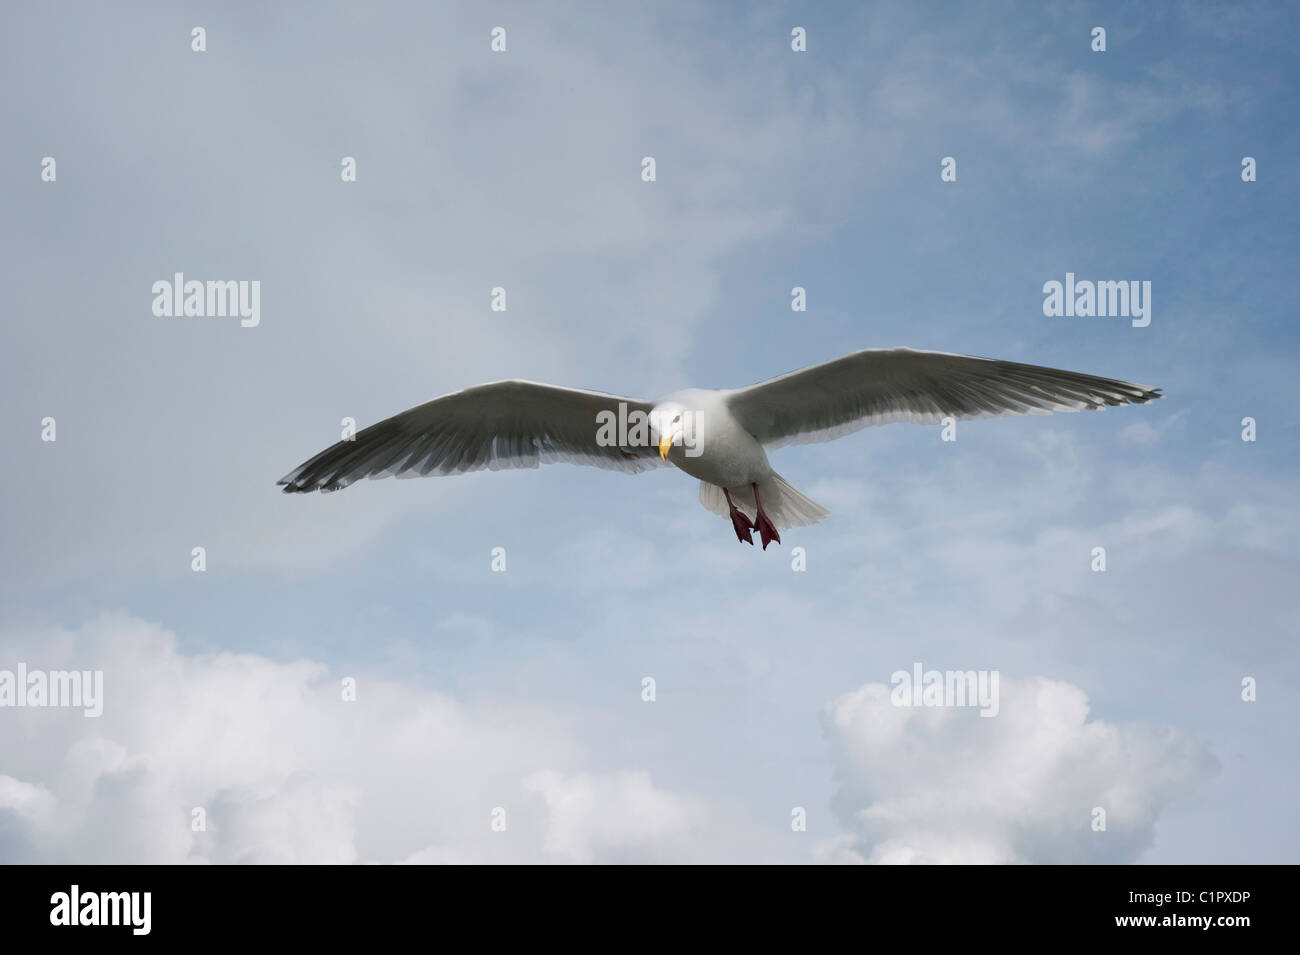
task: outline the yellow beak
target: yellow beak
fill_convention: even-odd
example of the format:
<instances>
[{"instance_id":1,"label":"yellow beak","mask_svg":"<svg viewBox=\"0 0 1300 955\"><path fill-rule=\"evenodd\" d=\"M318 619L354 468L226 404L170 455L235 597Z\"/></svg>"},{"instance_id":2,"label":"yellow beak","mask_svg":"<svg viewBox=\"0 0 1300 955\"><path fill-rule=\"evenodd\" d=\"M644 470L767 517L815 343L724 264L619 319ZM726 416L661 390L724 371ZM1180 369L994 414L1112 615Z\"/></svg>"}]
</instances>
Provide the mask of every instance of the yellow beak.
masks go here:
<instances>
[{"instance_id":1,"label":"yellow beak","mask_svg":"<svg viewBox=\"0 0 1300 955\"><path fill-rule=\"evenodd\" d=\"M659 443L659 451L662 459L666 461L673 440L670 435L662 434Z\"/></svg>"}]
</instances>

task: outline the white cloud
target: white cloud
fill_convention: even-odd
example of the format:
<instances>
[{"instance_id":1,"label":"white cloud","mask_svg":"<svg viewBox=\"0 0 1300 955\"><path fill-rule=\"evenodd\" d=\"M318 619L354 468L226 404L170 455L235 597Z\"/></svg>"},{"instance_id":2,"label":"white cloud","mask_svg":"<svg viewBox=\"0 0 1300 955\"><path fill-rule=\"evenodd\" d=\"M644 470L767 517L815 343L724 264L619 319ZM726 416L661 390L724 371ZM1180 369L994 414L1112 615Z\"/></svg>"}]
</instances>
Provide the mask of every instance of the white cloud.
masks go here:
<instances>
[{"instance_id":1,"label":"white cloud","mask_svg":"<svg viewBox=\"0 0 1300 955\"><path fill-rule=\"evenodd\" d=\"M549 812L543 848L568 862L590 863L610 854L632 853L651 859L667 860L684 855L695 822L703 813L681 798L654 786L645 772L627 772L605 777L583 774L567 777L554 771L534 774L524 781L524 791L540 794Z\"/></svg>"},{"instance_id":2,"label":"white cloud","mask_svg":"<svg viewBox=\"0 0 1300 955\"><path fill-rule=\"evenodd\" d=\"M838 787L833 803L840 820L857 835L851 847L836 840L822 847L826 858L884 863L1042 863L1131 862L1152 843L1155 818L1173 800L1213 773L1215 762L1195 741L1177 729L1089 720L1087 695L1075 686L1038 677L1020 680L1001 678L1001 712L990 720L969 708L910 708L891 705L888 685L868 684L831 702L824 713L824 725L836 758ZM1092 831L1093 807L1106 809L1106 831Z\"/></svg>"},{"instance_id":3,"label":"white cloud","mask_svg":"<svg viewBox=\"0 0 1300 955\"><path fill-rule=\"evenodd\" d=\"M47 816L52 808L53 800L49 792L41 787L20 781L9 776L0 774L0 811L9 811L24 819L35 821Z\"/></svg>"},{"instance_id":4,"label":"white cloud","mask_svg":"<svg viewBox=\"0 0 1300 955\"><path fill-rule=\"evenodd\" d=\"M1154 420L1150 416L1137 419L1119 430L1117 437L1122 442L1142 446L1155 445L1165 438L1170 429L1186 416L1186 408L1173 414Z\"/></svg>"},{"instance_id":5,"label":"white cloud","mask_svg":"<svg viewBox=\"0 0 1300 955\"><path fill-rule=\"evenodd\" d=\"M182 653L173 633L126 616L106 616L80 629L6 634L0 646L33 665L104 669L106 706L100 719L85 719L78 710L0 709L0 829L0 856L12 861L348 863L374 861L592 861L667 858L710 844L700 833L708 821L700 806L654 784L646 772L595 773L574 771L582 756L570 730L545 712L491 707L492 716L468 709L444 695L389 681L359 677L356 702L343 702L338 676L309 661L281 663L255 655ZM490 831L491 812L499 805L508 813L506 832ZM206 832L191 831L193 808L206 812Z\"/></svg>"},{"instance_id":6,"label":"white cloud","mask_svg":"<svg viewBox=\"0 0 1300 955\"><path fill-rule=\"evenodd\" d=\"M823 715L838 787L831 806L852 837L791 835L784 812L753 821L716 791L707 799L659 785L629 757L631 768L593 769L572 724L548 710L496 701L471 709L440 693L360 674L356 702L342 700L338 675L311 661L278 662L256 655L184 653L170 631L118 614L75 629L0 634L6 654L43 668L99 668L105 671L105 712L96 720L68 710L0 710L0 855L13 861L278 863L435 862L643 862L795 860L892 862L1133 861L1150 843L1158 813L1212 770L1214 761L1182 731L1089 720L1085 693L1066 682L1002 679L999 716L986 720L973 711L891 707L887 686L872 683L830 702ZM1093 806L1107 809L1108 832L1090 831ZM196 806L206 813L206 832L190 828ZM492 813L504 809L505 832L491 830Z\"/></svg>"}]
</instances>

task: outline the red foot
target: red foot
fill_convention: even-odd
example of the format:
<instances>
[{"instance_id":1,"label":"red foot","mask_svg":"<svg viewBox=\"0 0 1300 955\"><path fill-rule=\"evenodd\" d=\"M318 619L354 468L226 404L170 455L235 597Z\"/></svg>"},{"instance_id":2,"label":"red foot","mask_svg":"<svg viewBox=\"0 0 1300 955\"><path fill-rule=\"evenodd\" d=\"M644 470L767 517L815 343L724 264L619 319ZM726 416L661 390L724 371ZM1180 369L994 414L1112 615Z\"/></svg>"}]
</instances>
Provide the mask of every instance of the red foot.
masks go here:
<instances>
[{"instance_id":1,"label":"red foot","mask_svg":"<svg viewBox=\"0 0 1300 955\"><path fill-rule=\"evenodd\" d=\"M757 516L756 529L759 531L764 551L773 540L779 544L781 540L777 529L763 512L759 512Z\"/></svg>"},{"instance_id":2,"label":"red foot","mask_svg":"<svg viewBox=\"0 0 1300 955\"><path fill-rule=\"evenodd\" d=\"M753 545L752 532L755 526L744 513L737 508L731 498L728 490L724 488L724 495L729 506L729 515L733 523L733 527L740 542Z\"/></svg>"},{"instance_id":3,"label":"red foot","mask_svg":"<svg viewBox=\"0 0 1300 955\"><path fill-rule=\"evenodd\" d=\"M763 549L766 550L768 544L774 541L780 544L781 540L778 531L762 509L757 484L751 484L755 494L756 512L756 519L754 527L759 531Z\"/></svg>"}]
</instances>

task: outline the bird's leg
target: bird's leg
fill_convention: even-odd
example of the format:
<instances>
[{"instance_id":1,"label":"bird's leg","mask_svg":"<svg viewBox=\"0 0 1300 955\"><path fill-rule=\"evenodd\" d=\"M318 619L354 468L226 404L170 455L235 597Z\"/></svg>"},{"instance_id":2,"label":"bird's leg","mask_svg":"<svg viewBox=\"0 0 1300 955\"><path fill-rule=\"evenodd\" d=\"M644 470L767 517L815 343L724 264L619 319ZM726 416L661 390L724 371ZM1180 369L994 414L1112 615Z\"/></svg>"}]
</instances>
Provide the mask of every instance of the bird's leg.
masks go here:
<instances>
[{"instance_id":1,"label":"bird's leg","mask_svg":"<svg viewBox=\"0 0 1300 955\"><path fill-rule=\"evenodd\" d=\"M753 526L759 531L764 551L771 541L781 542L778 531L762 509L757 482L752 485L754 493L756 506L756 519Z\"/></svg>"},{"instance_id":2,"label":"bird's leg","mask_svg":"<svg viewBox=\"0 0 1300 955\"><path fill-rule=\"evenodd\" d=\"M738 509L732 500L728 489L722 488L729 507L729 514L739 541L753 544L752 537L752 532L754 525L744 513Z\"/></svg>"}]
</instances>

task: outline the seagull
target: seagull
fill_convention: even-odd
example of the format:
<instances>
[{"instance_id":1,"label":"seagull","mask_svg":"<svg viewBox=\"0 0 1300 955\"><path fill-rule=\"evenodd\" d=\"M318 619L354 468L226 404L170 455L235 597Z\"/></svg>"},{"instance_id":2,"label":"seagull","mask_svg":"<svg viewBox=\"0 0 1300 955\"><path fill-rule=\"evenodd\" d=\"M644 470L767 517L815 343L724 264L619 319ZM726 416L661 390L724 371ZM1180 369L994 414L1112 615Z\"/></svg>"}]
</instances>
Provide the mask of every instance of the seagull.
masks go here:
<instances>
[{"instance_id":1,"label":"seagull","mask_svg":"<svg viewBox=\"0 0 1300 955\"><path fill-rule=\"evenodd\" d=\"M895 348L864 350L743 388L724 390L687 389L652 401L520 380L506 380L479 385L440 397L370 426L314 456L278 481L286 493L339 490L362 478L413 477L520 468L561 461L632 473L672 465L700 481L699 501L706 509L730 520L739 542L752 544L757 530L763 547L781 541L779 530L821 522L830 512L794 488L771 468L766 451L788 445L827 441L872 425L896 422L937 423L945 420L1100 409L1108 405L1141 404L1163 396L1160 388L1033 365L940 352Z\"/></svg>"}]
</instances>

